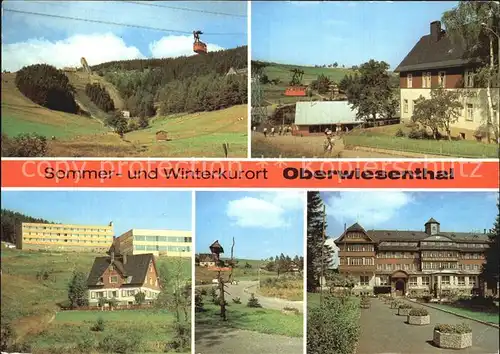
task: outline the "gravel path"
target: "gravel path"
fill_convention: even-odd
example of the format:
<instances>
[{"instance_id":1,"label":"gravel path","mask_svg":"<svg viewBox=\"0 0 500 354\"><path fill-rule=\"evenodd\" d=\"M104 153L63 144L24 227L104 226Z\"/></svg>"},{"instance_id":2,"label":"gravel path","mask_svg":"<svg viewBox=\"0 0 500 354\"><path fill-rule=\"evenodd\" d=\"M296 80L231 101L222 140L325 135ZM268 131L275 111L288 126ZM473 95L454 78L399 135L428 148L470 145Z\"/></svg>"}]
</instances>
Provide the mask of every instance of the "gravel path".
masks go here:
<instances>
[{"instance_id":1,"label":"gravel path","mask_svg":"<svg viewBox=\"0 0 500 354\"><path fill-rule=\"evenodd\" d=\"M276 353L299 354L303 354L303 339L283 336L266 334L250 331L227 328L215 328L196 325L195 332L196 337L195 350L195 354L245 354Z\"/></svg>"},{"instance_id":2,"label":"gravel path","mask_svg":"<svg viewBox=\"0 0 500 354\"><path fill-rule=\"evenodd\" d=\"M303 312L303 301L291 301L277 298L265 297L261 295L257 294L258 281L241 281L236 285L228 285L227 290L230 295L225 295L231 298L240 297L242 303L246 303L250 297L253 292L256 298L258 299L263 308L281 310L285 307L290 307L298 309L301 312Z\"/></svg>"},{"instance_id":3,"label":"gravel path","mask_svg":"<svg viewBox=\"0 0 500 354\"><path fill-rule=\"evenodd\" d=\"M453 353L457 351L437 348L432 343L434 326L439 323L457 323L466 322L472 327L473 339L473 346L459 351L464 354L498 354L499 342L499 329L473 321L467 320L454 315L426 307L430 314L431 324L422 326L416 326L405 324L406 316L398 316L396 309L390 309L389 305L377 299L371 299L371 309L361 309L361 329L360 340L358 344L357 354L416 354L439 353Z\"/></svg>"}]
</instances>

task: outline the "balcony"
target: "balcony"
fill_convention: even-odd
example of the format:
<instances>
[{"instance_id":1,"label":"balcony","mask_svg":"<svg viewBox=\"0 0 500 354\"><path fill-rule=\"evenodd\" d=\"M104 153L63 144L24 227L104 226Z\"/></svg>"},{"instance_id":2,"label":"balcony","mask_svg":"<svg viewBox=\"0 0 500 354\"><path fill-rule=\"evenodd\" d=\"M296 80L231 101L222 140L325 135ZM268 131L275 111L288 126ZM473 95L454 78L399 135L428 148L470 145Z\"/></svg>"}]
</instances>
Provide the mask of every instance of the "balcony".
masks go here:
<instances>
[{"instance_id":1,"label":"balcony","mask_svg":"<svg viewBox=\"0 0 500 354\"><path fill-rule=\"evenodd\" d=\"M363 272L374 273L376 270L376 266L374 265L339 265L339 272Z\"/></svg>"}]
</instances>

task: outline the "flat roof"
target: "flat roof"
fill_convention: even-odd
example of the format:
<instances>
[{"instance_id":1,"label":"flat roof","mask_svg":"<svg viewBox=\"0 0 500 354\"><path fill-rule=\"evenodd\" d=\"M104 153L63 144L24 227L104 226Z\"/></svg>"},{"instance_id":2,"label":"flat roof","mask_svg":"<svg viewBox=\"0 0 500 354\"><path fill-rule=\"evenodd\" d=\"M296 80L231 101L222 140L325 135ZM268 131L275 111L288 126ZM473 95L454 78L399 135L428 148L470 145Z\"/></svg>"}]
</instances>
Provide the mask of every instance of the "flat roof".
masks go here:
<instances>
[{"instance_id":1,"label":"flat roof","mask_svg":"<svg viewBox=\"0 0 500 354\"><path fill-rule=\"evenodd\" d=\"M317 125L338 124L336 123L345 124L360 123L360 121L356 120L356 116L357 110L352 110L348 101L322 101L318 102L313 101L309 102L296 102L295 123L297 125Z\"/></svg>"}]
</instances>

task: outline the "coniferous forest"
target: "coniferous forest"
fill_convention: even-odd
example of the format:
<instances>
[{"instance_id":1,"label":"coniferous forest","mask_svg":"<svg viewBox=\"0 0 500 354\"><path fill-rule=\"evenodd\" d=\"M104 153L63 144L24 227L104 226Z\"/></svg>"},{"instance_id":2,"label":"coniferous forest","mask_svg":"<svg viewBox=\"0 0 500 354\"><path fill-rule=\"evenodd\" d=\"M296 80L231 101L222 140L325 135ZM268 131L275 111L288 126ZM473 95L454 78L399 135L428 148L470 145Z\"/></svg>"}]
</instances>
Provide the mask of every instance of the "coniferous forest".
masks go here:
<instances>
[{"instance_id":1,"label":"coniferous forest","mask_svg":"<svg viewBox=\"0 0 500 354\"><path fill-rule=\"evenodd\" d=\"M114 103L106 89L98 83L93 83L91 84L87 84L85 88L85 93L91 100L94 103L102 110L106 112L114 111L115 108Z\"/></svg>"},{"instance_id":2,"label":"coniferous forest","mask_svg":"<svg viewBox=\"0 0 500 354\"><path fill-rule=\"evenodd\" d=\"M38 218L34 218L21 213L5 209L1 209L1 241L15 243L16 239L16 229L22 222L39 223L49 223L49 221L42 219Z\"/></svg>"},{"instance_id":3,"label":"coniferous forest","mask_svg":"<svg viewBox=\"0 0 500 354\"><path fill-rule=\"evenodd\" d=\"M246 103L247 88L246 77L237 75L225 77L230 68L241 69L247 67L247 46L233 49L186 57L155 59L143 59L109 62L91 67L94 71L116 86L125 101L126 108L130 111L131 116L142 117L150 117L156 114L155 102L159 102L162 115L179 112L192 112L218 109L237 104Z\"/></svg>"},{"instance_id":4,"label":"coniferous forest","mask_svg":"<svg viewBox=\"0 0 500 354\"><path fill-rule=\"evenodd\" d=\"M79 108L75 101L74 96L75 89L70 83L68 78L63 71L59 70L52 66L45 64L37 64L24 67L16 73L16 77L15 82L18 89L28 98L34 102L44 107L55 110L71 113L78 113Z\"/></svg>"}]
</instances>

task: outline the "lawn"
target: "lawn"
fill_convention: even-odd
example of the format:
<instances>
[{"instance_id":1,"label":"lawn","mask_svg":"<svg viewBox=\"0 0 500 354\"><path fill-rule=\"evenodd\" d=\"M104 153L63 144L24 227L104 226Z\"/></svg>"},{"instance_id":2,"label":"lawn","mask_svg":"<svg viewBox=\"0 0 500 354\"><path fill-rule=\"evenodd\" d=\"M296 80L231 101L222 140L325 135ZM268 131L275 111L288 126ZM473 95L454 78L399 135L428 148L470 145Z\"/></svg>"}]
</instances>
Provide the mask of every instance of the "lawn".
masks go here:
<instances>
[{"instance_id":1,"label":"lawn","mask_svg":"<svg viewBox=\"0 0 500 354\"><path fill-rule=\"evenodd\" d=\"M500 321L500 317L498 313L493 313L474 311L473 310L456 307L452 305L436 304L431 304L432 307L441 308L448 311L474 319L495 324L498 325Z\"/></svg>"},{"instance_id":2,"label":"lawn","mask_svg":"<svg viewBox=\"0 0 500 354\"><path fill-rule=\"evenodd\" d=\"M92 265L94 258L103 254L83 253L68 253L18 250L14 249L1 249L2 271L1 284L2 288L1 297L1 306L2 317L13 321L16 327L16 332L20 335L44 329L48 320L59 310L57 304L67 299L67 285L74 269L88 274ZM157 262L160 275L174 271L179 265L184 279L191 279L191 258L181 259L162 257L158 257ZM39 270L49 270L50 275L48 280L37 280L36 275ZM56 322L72 314L65 312L57 314ZM106 316L119 316L119 312L106 313ZM91 311L80 316L91 316ZM140 312L133 311L140 316ZM149 320L145 315L144 320Z\"/></svg>"},{"instance_id":3,"label":"lawn","mask_svg":"<svg viewBox=\"0 0 500 354\"><path fill-rule=\"evenodd\" d=\"M204 311L196 313L195 325L200 324L217 327L223 326L227 327L254 331L262 333L282 335L292 337L303 337L303 316L301 313L297 315L286 315L277 310L258 308L252 308L246 307L246 304L239 304L231 303L227 308L227 316L228 320L225 322L221 321L219 314L221 308L209 302L205 297Z\"/></svg>"},{"instance_id":4,"label":"lawn","mask_svg":"<svg viewBox=\"0 0 500 354\"><path fill-rule=\"evenodd\" d=\"M360 130L358 130L344 136L344 141L346 148L352 148L356 146L408 152L421 154L440 155L468 158L492 158L498 156L498 146L494 144L487 144L464 140L463 141L431 140L421 139L423 140L412 139L405 137L399 137L383 135L372 135L368 132L366 133Z\"/></svg>"},{"instance_id":5,"label":"lawn","mask_svg":"<svg viewBox=\"0 0 500 354\"><path fill-rule=\"evenodd\" d=\"M29 336L25 343L30 344L34 352L43 352L47 349L51 351L56 350L73 350L81 347L90 342L94 348L102 345L106 337L111 337L114 342L122 342L132 338L134 347L130 352L163 352L166 342L172 339L175 333L172 327L173 315L165 311L145 310L121 311L67 311L58 313L54 321L41 332ZM98 318L102 318L104 322L104 330L100 332L92 331L91 327L95 324Z\"/></svg>"}]
</instances>

